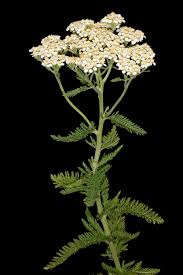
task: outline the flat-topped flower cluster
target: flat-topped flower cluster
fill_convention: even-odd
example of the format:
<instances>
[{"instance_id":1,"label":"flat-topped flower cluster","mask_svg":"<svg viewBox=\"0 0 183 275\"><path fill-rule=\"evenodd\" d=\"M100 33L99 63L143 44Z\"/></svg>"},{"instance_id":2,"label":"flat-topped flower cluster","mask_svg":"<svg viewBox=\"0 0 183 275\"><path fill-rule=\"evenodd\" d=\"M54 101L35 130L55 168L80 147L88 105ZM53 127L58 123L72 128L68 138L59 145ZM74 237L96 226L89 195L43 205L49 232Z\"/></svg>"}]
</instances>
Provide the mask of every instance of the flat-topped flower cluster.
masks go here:
<instances>
[{"instance_id":1,"label":"flat-topped flower cluster","mask_svg":"<svg viewBox=\"0 0 183 275\"><path fill-rule=\"evenodd\" d=\"M133 28L120 25L125 22L124 18L119 14L112 12L100 20L100 22L95 23L93 20L85 19L71 23L66 30L71 32L71 35L67 35L63 40L57 35L50 35L41 40L41 45L34 47L30 50L32 56L41 61L42 65L48 68L53 68L57 66L61 67L65 65L73 64L80 67L85 73L91 74L101 68L108 66L109 60L113 61L117 68L122 71L123 74L132 75L136 75L140 73L142 69L147 68L152 65L156 65L154 59L155 55L150 46L146 43L141 43L145 37L142 31L133 29Z\"/></svg>"}]
</instances>

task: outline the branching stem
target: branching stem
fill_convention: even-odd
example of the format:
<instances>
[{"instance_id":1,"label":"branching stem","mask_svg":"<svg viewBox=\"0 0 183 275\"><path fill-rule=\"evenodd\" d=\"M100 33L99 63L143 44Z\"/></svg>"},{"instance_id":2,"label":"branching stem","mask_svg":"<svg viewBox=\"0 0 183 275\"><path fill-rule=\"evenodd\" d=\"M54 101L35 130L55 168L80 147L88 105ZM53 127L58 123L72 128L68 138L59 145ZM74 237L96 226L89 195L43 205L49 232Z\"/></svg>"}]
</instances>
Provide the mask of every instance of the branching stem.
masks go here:
<instances>
[{"instance_id":1,"label":"branching stem","mask_svg":"<svg viewBox=\"0 0 183 275\"><path fill-rule=\"evenodd\" d=\"M90 126L92 126L91 122L89 120L83 112L79 109L75 105L68 97L65 91L61 81L60 76L58 73L53 72L54 74L60 89L64 97L70 106L78 113L79 113L88 124Z\"/></svg>"},{"instance_id":2,"label":"branching stem","mask_svg":"<svg viewBox=\"0 0 183 275\"><path fill-rule=\"evenodd\" d=\"M100 84L98 97L99 101L99 121L97 133L96 132L97 138L96 147L94 159L93 164L93 173L95 173L98 167L98 164L100 156L102 149L102 141L104 122L105 122L104 111L103 91L104 89L104 81L102 78L101 74L98 75L99 82ZM103 226L104 230L105 233L107 237L111 236L111 232L108 223L107 217L106 215L102 215L103 211L103 208L100 195L99 195L96 201L97 209L99 216L101 216L101 222ZM117 253L115 245L112 240L109 243L109 247L113 258L116 269L120 271L121 267L119 259ZM108 78L109 74L109 73L105 74ZM111 68L107 71L110 72Z\"/></svg>"},{"instance_id":3,"label":"branching stem","mask_svg":"<svg viewBox=\"0 0 183 275\"><path fill-rule=\"evenodd\" d=\"M125 95L131 82L133 79L133 77L130 78L130 79L124 82L124 87L123 91L120 96L111 108L107 113L108 115L112 114L112 113L121 101Z\"/></svg>"},{"instance_id":4,"label":"branching stem","mask_svg":"<svg viewBox=\"0 0 183 275\"><path fill-rule=\"evenodd\" d=\"M102 149L102 142L104 123L106 119L104 111L104 99L103 95L104 91L104 86L109 76L113 66L113 62L109 62L108 69L106 74L104 78L102 78L102 74L101 74L100 70L96 73L95 73L97 85L98 86L94 88L93 83L90 83L92 87L95 91L97 91L99 103L99 119L98 128L96 132L95 133L97 138L96 145L95 153L93 161L93 172L94 174L97 170L99 161ZM103 212L103 207L101 199L100 194L96 200L97 210L100 217L101 215L101 221L106 236L109 237L111 236L111 233L107 218L107 217ZM82 116L85 121L91 126L91 123L84 113L76 107L68 97L65 91L61 81L59 73L55 72L53 72L63 95L66 100L73 109ZM109 246L114 263L117 270L121 271L121 267L118 255L117 254L116 246L114 242L110 240L109 245ZM126 93L129 86L133 78L128 79L130 80L125 80L124 89L121 95L112 107L107 113L107 115L110 115L114 110L120 102Z\"/></svg>"}]
</instances>

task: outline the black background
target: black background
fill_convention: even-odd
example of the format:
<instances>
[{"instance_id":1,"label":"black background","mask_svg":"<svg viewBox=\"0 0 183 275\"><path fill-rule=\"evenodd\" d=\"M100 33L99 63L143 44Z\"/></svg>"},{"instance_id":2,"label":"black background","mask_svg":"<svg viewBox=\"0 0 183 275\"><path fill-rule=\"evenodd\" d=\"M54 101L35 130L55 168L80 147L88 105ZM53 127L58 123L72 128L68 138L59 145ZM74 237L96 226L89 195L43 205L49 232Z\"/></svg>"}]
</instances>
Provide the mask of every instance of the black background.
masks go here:
<instances>
[{"instance_id":1,"label":"black background","mask_svg":"<svg viewBox=\"0 0 183 275\"><path fill-rule=\"evenodd\" d=\"M85 18L98 20L112 11L122 14L126 20L126 25L145 31L147 42L155 50L157 66L152 68L150 73L143 74L133 82L123 103L119 106L119 110L146 129L149 134L144 137L140 137L120 131L121 139L125 146L122 152L113 162L113 167L110 173L111 185L111 195L115 195L118 190L122 190L122 194L141 200L153 207L166 220L164 225L150 225L137 219L130 219L128 225L130 231L140 230L142 233L138 240L129 245L129 250L126 254L128 260L135 259L144 261L144 265L160 267L162 275L170 272L172 267L169 263L171 247L174 241L170 237L174 222L170 200L173 191L172 186L176 181L172 166L174 147L169 127L173 127L172 116L173 104L171 75L168 68L171 61L168 50L167 39L170 29L165 28L168 16L165 7L160 6L159 1L148 1L108 0L104 1L54 1L50 2L22 4L16 7L14 17L17 32L12 34L15 44L20 52L18 59L19 73L15 69L13 73L18 83L17 93L12 96L11 101L13 107L12 118L16 119L11 128L15 136L14 168L15 166L14 180L18 183L18 192L11 222L15 238L17 242L16 249L19 260L13 268L21 274L91 274L100 270L101 255L102 249L90 248L69 259L65 264L54 271L43 271L43 267L51 258L60 247L83 231L81 220L84 210L81 197L77 195L63 197L54 188L49 178L49 174L77 168L81 160L87 160L93 152L83 141L76 144L63 144L54 142L49 138L50 134L66 134L81 122L80 118L65 102L52 75L30 56L28 51L31 47L39 44L41 39L50 34L66 35L65 29L71 22ZM73 100L77 105L85 111L90 118L97 119L97 98L91 92ZM113 102L118 95L119 84L115 84L106 90L106 104ZM64 73L64 85L69 89L77 87L78 83L74 80L73 73ZM7 268L8 275L11 264Z\"/></svg>"}]
</instances>

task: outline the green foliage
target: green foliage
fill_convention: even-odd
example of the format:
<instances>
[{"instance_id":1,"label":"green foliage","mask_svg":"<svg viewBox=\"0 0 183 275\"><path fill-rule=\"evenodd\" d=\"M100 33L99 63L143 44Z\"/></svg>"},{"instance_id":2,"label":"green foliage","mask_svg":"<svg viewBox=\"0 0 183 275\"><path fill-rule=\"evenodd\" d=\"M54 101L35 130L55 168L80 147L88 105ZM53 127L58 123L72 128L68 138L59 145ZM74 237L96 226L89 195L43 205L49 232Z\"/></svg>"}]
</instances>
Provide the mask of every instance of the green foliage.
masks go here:
<instances>
[{"instance_id":1,"label":"green foliage","mask_svg":"<svg viewBox=\"0 0 183 275\"><path fill-rule=\"evenodd\" d=\"M47 270L51 270L59 265L63 263L71 256L80 250L92 245L99 243L103 241L103 239L100 239L98 235L96 236L89 232L87 232L78 236L78 239L74 239L73 241L68 243L68 244L63 246L62 249L59 250L56 255L52 260L44 269Z\"/></svg>"},{"instance_id":2,"label":"green foliage","mask_svg":"<svg viewBox=\"0 0 183 275\"><path fill-rule=\"evenodd\" d=\"M98 169L97 170L95 173L87 174L84 178L84 183L85 185L83 193L84 195L85 193L85 197L84 201L87 206L90 207L94 205L98 196L99 196L100 192L102 192L103 188L103 183L104 183L106 178L106 174L110 168L110 165L106 165Z\"/></svg>"},{"instance_id":3,"label":"green foliage","mask_svg":"<svg viewBox=\"0 0 183 275\"><path fill-rule=\"evenodd\" d=\"M89 159L88 162L90 164L86 164L85 162L82 162L82 166L77 168L79 169L78 170L84 175L88 175L89 177L89 174L92 174L92 167L93 163L92 165L93 158Z\"/></svg>"},{"instance_id":4,"label":"green foliage","mask_svg":"<svg viewBox=\"0 0 183 275\"><path fill-rule=\"evenodd\" d=\"M155 275L159 273L160 271L159 269L149 268L142 268L142 262L140 262L136 264L132 267L131 267L135 262L136 261L132 261L126 264L123 263L121 270L116 269L116 268L105 263L102 263L102 265L103 269L109 272L109 274L113 274L128 275L138 275L136 274L143 275L145 274L150 275Z\"/></svg>"},{"instance_id":5,"label":"green foliage","mask_svg":"<svg viewBox=\"0 0 183 275\"><path fill-rule=\"evenodd\" d=\"M87 144L94 148L95 150L96 148L96 139L94 139L91 135L90 137L90 141L86 140L85 140Z\"/></svg>"},{"instance_id":6,"label":"green foliage","mask_svg":"<svg viewBox=\"0 0 183 275\"><path fill-rule=\"evenodd\" d=\"M143 203L142 203L137 200L131 200L131 198L122 198L121 203L121 213L124 214L128 214L145 219L148 223L152 223L157 224L155 223L162 224L164 221L154 210Z\"/></svg>"},{"instance_id":7,"label":"green foliage","mask_svg":"<svg viewBox=\"0 0 183 275\"><path fill-rule=\"evenodd\" d=\"M114 147L119 143L120 139L117 132L116 127L114 124L111 130L111 131L108 132L108 134L103 136L102 144L102 148L101 148L102 150L106 149L110 149Z\"/></svg>"},{"instance_id":8,"label":"green foliage","mask_svg":"<svg viewBox=\"0 0 183 275\"><path fill-rule=\"evenodd\" d=\"M135 274L144 275L144 274L155 275L159 273L160 271L160 269L150 268L142 268L142 269L134 271L132 271L134 274L135 275Z\"/></svg>"},{"instance_id":9,"label":"green foliage","mask_svg":"<svg viewBox=\"0 0 183 275\"><path fill-rule=\"evenodd\" d=\"M119 77L109 80L112 82L120 82L125 80Z\"/></svg>"},{"instance_id":10,"label":"green foliage","mask_svg":"<svg viewBox=\"0 0 183 275\"><path fill-rule=\"evenodd\" d=\"M122 148L123 146L124 145L120 145L119 147L112 152L108 154L104 154L99 162L98 167L102 166L113 159L119 152Z\"/></svg>"},{"instance_id":11,"label":"green foliage","mask_svg":"<svg viewBox=\"0 0 183 275\"><path fill-rule=\"evenodd\" d=\"M89 210L88 207L85 212L86 217L87 221L83 219L82 220L83 224L87 230L96 236L98 235L102 238L105 239L106 237L104 232L102 228L95 218L93 216Z\"/></svg>"},{"instance_id":12,"label":"green foliage","mask_svg":"<svg viewBox=\"0 0 183 275\"><path fill-rule=\"evenodd\" d=\"M122 270L123 271L127 273L125 274L134 275L138 275L136 274L142 275L146 274L151 275L155 275L159 273L160 271L159 269L149 268L143 268L142 265L142 261L138 262L137 263L133 265L134 261L132 262L126 263L126 265L123 261Z\"/></svg>"},{"instance_id":13,"label":"green foliage","mask_svg":"<svg viewBox=\"0 0 183 275\"><path fill-rule=\"evenodd\" d=\"M90 84L90 80L87 74L84 73L83 70L82 71L79 67L72 64L69 64L68 67L70 69L76 73L76 77L83 85L87 85L87 86L91 87Z\"/></svg>"},{"instance_id":14,"label":"green foliage","mask_svg":"<svg viewBox=\"0 0 183 275\"><path fill-rule=\"evenodd\" d=\"M135 233L130 233L126 231L126 228L125 217L121 212L121 202L119 198L120 193L118 193L113 199L109 199L105 206L104 210L105 216L106 214L108 218L109 228L110 226L111 236L112 240L116 247L116 251L118 255L120 258L120 254L128 248L128 242L138 237L140 233L139 232ZM110 255L108 250L106 252L105 256L109 256L110 259Z\"/></svg>"},{"instance_id":15,"label":"green foliage","mask_svg":"<svg viewBox=\"0 0 183 275\"><path fill-rule=\"evenodd\" d=\"M123 128L127 130L128 132L137 134L138 135L145 135L146 133L146 131L142 128L123 115L119 114L119 112L115 112L117 113L114 113L110 116L107 118L110 119L112 123L121 128Z\"/></svg>"},{"instance_id":16,"label":"green foliage","mask_svg":"<svg viewBox=\"0 0 183 275\"><path fill-rule=\"evenodd\" d=\"M107 271L110 273L108 274L122 274L121 271L117 270L116 268L109 265L103 262L102 264L102 268Z\"/></svg>"},{"instance_id":17,"label":"green foliage","mask_svg":"<svg viewBox=\"0 0 183 275\"><path fill-rule=\"evenodd\" d=\"M91 127L83 123L82 124L81 122L80 127L78 127L67 136L63 136L57 135L59 136L51 135L51 138L55 140L55 141L66 142L76 142L86 138L89 134L93 133L94 129L95 131L94 124L93 122Z\"/></svg>"},{"instance_id":18,"label":"green foliage","mask_svg":"<svg viewBox=\"0 0 183 275\"><path fill-rule=\"evenodd\" d=\"M84 73L81 69L77 67L75 71L76 73L76 78L83 84L87 84L87 86L90 81L88 75Z\"/></svg>"},{"instance_id":19,"label":"green foliage","mask_svg":"<svg viewBox=\"0 0 183 275\"><path fill-rule=\"evenodd\" d=\"M61 189L60 193L64 195L69 194L76 192L83 190L82 189L83 182L81 173L77 172L73 172L73 171L69 173L68 171L63 172L65 173L60 173L56 175L51 175L51 178L56 188L60 188Z\"/></svg>"},{"instance_id":20,"label":"green foliage","mask_svg":"<svg viewBox=\"0 0 183 275\"><path fill-rule=\"evenodd\" d=\"M90 89L90 87L86 86L82 86L76 89L74 89L72 90L67 92L66 95L69 97L73 97L77 95Z\"/></svg>"},{"instance_id":21,"label":"green foliage","mask_svg":"<svg viewBox=\"0 0 183 275\"><path fill-rule=\"evenodd\" d=\"M107 204L109 197L109 181L107 177L106 176L102 185L101 195L102 199L104 205Z\"/></svg>"}]
</instances>

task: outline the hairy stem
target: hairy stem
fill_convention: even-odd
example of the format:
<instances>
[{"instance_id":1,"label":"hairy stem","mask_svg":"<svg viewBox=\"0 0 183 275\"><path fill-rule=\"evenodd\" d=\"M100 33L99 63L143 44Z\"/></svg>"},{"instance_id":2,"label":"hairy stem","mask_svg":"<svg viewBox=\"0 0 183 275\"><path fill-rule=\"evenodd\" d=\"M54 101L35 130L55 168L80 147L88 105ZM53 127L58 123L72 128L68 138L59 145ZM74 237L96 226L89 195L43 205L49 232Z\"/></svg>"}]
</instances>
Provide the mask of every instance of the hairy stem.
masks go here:
<instances>
[{"instance_id":1,"label":"hairy stem","mask_svg":"<svg viewBox=\"0 0 183 275\"><path fill-rule=\"evenodd\" d=\"M102 142L103 130L105 119L104 114L104 110L103 93L104 83L102 78L100 74L99 76L100 80L100 86L98 95L99 101L99 122L98 129L96 134L97 136L97 140L95 154L93 164L93 173L95 173L98 167L98 164L102 148ZM103 211L103 208L101 200L100 195L99 195L96 201L97 209L98 213L101 217L102 214L101 220L102 226L103 224L104 231L107 237L111 236L111 232L108 224L107 217L106 215L102 215ZM121 267L119 259L117 253L115 245L111 240L109 243L109 247L111 251L112 256L114 261L115 266L117 270L121 270Z\"/></svg>"},{"instance_id":2,"label":"hairy stem","mask_svg":"<svg viewBox=\"0 0 183 275\"><path fill-rule=\"evenodd\" d=\"M83 112L76 107L68 97L61 82L60 77L58 73L54 73L56 79L58 83L60 89L64 97L71 107L78 113L79 113L88 124L90 126L92 126L91 122L89 120Z\"/></svg>"}]
</instances>

